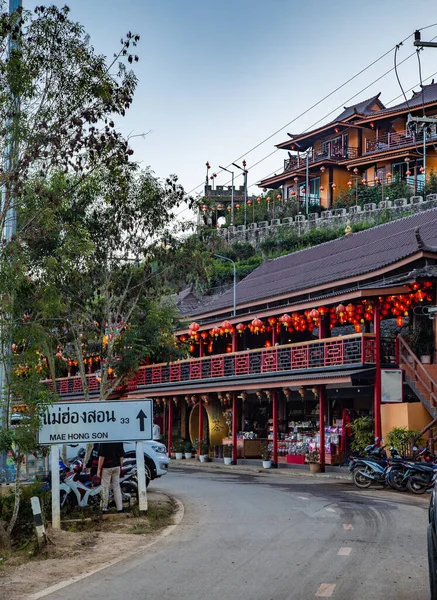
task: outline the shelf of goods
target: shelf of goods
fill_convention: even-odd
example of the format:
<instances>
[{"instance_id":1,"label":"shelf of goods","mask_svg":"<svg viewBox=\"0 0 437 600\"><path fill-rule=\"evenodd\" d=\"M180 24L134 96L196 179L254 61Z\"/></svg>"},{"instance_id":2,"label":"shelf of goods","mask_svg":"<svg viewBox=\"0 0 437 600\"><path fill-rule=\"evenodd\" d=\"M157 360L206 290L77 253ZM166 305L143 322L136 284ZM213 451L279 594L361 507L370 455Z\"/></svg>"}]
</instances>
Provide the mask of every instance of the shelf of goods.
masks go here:
<instances>
[{"instance_id":1,"label":"shelf of goods","mask_svg":"<svg viewBox=\"0 0 437 600\"><path fill-rule=\"evenodd\" d=\"M261 455L261 449L262 443L266 440L261 438L245 439L242 434L237 434L237 458L259 458ZM232 444L232 438L225 438L221 441L223 445L227 445Z\"/></svg>"},{"instance_id":2,"label":"shelf of goods","mask_svg":"<svg viewBox=\"0 0 437 600\"><path fill-rule=\"evenodd\" d=\"M318 431L318 423L311 420L305 421L290 421L288 424L288 433L283 433L279 434L278 445L278 462L286 462L290 464L304 464L305 460L305 454L309 451L317 447L319 438Z\"/></svg>"}]
</instances>

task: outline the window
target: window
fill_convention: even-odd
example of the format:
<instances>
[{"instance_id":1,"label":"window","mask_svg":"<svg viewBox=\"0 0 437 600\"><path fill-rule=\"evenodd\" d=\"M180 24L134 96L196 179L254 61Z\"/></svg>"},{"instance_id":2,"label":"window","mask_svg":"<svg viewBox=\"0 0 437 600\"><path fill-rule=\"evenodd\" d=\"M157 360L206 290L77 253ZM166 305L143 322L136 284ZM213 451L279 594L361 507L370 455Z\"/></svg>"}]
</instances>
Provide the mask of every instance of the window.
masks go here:
<instances>
[{"instance_id":1,"label":"window","mask_svg":"<svg viewBox=\"0 0 437 600\"><path fill-rule=\"evenodd\" d=\"M320 177L317 177L309 180L309 203L313 205L320 205ZM304 192L305 188L305 183L301 183L299 186L299 195L303 201L306 197L306 193Z\"/></svg>"}]
</instances>

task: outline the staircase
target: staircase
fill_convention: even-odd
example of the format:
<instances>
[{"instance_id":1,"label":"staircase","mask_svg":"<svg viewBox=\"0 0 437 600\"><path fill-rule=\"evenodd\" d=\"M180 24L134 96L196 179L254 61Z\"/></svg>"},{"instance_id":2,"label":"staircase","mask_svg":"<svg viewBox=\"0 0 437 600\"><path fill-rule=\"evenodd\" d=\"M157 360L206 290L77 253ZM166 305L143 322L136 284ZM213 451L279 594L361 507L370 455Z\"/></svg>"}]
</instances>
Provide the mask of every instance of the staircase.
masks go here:
<instances>
[{"instance_id":1,"label":"staircase","mask_svg":"<svg viewBox=\"0 0 437 600\"><path fill-rule=\"evenodd\" d=\"M437 419L437 364L432 364L428 365L422 364L403 338L399 335L398 339L399 347L399 365L405 372L405 380L423 404L433 419Z\"/></svg>"}]
</instances>

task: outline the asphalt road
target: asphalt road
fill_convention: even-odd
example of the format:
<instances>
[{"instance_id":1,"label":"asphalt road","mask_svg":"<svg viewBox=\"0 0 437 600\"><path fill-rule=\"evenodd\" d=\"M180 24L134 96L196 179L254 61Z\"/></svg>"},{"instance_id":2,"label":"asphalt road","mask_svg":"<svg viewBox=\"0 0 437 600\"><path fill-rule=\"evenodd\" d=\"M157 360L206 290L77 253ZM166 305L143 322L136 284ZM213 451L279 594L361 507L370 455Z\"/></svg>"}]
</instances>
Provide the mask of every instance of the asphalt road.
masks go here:
<instances>
[{"instance_id":1,"label":"asphalt road","mask_svg":"<svg viewBox=\"0 0 437 600\"><path fill-rule=\"evenodd\" d=\"M152 485L181 499L185 506L185 517L174 533L129 561L124 561L46 597L52 600L149 600L304 600L321 597L330 597L336 600L429 600L426 550L427 496L418 498L383 490L361 491L344 482L281 476L277 474L256 475L177 469Z\"/></svg>"}]
</instances>

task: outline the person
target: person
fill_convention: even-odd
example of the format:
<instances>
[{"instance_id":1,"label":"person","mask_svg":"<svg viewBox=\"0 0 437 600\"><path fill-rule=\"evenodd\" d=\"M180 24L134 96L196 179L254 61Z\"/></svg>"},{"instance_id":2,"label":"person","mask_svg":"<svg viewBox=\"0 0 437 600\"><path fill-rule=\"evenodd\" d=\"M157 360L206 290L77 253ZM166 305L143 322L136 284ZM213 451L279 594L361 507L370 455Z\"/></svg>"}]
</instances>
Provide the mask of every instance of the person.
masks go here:
<instances>
[{"instance_id":1,"label":"person","mask_svg":"<svg viewBox=\"0 0 437 600\"><path fill-rule=\"evenodd\" d=\"M98 463L97 476L101 477L102 485L102 492L101 507L105 513L108 509L109 489L112 484L114 499L118 513L123 513L123 507L120 483L120 478L124 457L124 448L122 443L100 443L98 450Z\"/></svg>"},{"instance_id":2,"label":"person","mask_svg":"<svg viewBox=\"0 0 437 600\"><path fill-rule=\"evenodd\" d=\"M86 464L86 469L90 469L90 475L91 479L97 474L98 468L99 448L100 444L96 442L93 446L88 462Z\"/></svg>"},{"instance_id":3,"label":"person","mask_svg":"<svg viewBox=\"0 0 437 600\"><path fill-rule=\"evenodd\" d=\"M243 432L249 432L253 431L253 428L252 428L250 423L248 419L244 419L244 425Z\"/></svg>"},{"instance_id":4,"label":"person","mask_svg":"<svg viewBox=\"0 0 437 600\"><path fill-rule=\"evenodd\" d=\"M154 420L153 431L153 440L156 441L160 441L161 437L160 428L158 424Z\"/></svg>"}]
</instances>

